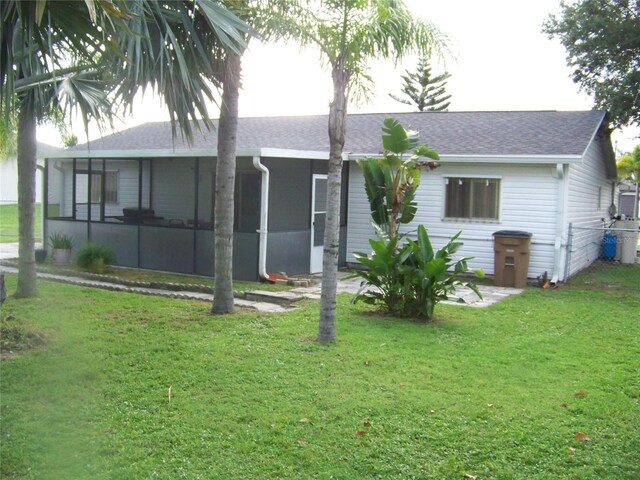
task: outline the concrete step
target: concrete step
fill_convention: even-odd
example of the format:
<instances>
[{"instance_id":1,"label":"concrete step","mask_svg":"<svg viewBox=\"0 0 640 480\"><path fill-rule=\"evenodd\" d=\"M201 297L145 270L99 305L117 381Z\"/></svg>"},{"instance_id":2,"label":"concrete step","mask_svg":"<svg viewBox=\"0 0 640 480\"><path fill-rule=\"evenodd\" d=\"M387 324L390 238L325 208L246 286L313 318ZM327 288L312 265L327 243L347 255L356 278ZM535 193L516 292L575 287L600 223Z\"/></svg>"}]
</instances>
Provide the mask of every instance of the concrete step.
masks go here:
<instances>
[{"instance_id":1,"label":"concrete step","mask_svg":"<svg viewBox=\"0 0 640 480\"><path fill-rule=\"evenodd\" d=\"M304 298L302 295L289 291L274 291L252 290L250 291L238 292L238 297L246 300L271 303L290 307L295 303L300 301Z\"/></svg>"}]
</instances>

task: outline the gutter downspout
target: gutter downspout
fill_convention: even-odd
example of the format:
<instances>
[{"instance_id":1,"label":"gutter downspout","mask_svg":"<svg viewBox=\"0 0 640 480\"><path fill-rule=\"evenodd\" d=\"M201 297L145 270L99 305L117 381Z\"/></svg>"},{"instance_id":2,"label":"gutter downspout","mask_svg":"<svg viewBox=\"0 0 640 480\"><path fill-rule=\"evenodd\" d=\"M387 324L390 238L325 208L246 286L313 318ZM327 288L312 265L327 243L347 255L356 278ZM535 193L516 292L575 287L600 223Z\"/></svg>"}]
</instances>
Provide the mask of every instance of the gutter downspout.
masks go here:
<instances>
[{"instance_id":1,"label":"gutter downspout","mask_svg":"<svg viewBox=\"0 0 640 480\"><path fill-rule=\"evenodd\" d=\"M566 205L567 197L566 168L565 164L557 163L554 176L558 181L558 194L556 214L556 228L554 248L554 268L551 283L557 283L561 280L565 280L562 270L563 262L562 263L563 251L563 239L566 229Z\"/></svg>"},{"instance_id":2,"label":"gutter downspout","mask_svg":"<svg viewBox=\"0 0 640 480\"><path fill-rule=\"evenodd\" d=\"M259 235L258 273L260 278L269 281L275 281L275 277L269 275L266 271L267 242L268 234L268 220L269 198L269 171L267 167L260 162L260 156L253 156L253 166L262 173L261 184L260 220L260 226L258 231Z\"/></svg>"}]
</instances>

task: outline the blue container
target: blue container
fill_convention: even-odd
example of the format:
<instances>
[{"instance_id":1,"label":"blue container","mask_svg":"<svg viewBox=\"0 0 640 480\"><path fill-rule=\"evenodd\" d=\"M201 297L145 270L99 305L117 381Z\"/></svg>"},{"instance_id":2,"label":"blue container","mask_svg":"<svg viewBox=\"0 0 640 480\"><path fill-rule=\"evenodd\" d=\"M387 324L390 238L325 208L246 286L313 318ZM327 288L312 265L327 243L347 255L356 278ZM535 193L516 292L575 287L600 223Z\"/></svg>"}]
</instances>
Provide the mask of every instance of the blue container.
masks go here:
<instances>
[{"instance_id":1,"label":"blue container","mask_svg":"<svg viewBox=\"0 0 640 480\"><path fill-rule=\"evenodd\" d=\"M612 260L615 258L617 245L617 238L616 234L611 233L607 233L603 235L602 254L602 258L605 260Z\"/></svg>"}]
</instances>

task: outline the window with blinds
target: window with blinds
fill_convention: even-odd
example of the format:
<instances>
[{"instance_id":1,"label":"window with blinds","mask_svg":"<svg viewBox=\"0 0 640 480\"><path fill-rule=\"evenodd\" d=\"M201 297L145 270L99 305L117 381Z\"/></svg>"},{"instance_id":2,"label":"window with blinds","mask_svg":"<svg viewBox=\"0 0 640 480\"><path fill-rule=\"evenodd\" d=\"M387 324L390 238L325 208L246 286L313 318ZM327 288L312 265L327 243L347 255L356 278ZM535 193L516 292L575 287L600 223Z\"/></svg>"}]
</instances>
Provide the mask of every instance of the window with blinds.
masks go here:
<instances>
[{"instance_id":1,"label":"window with blinds","mask_svg":"<svg viewBox=\"0 0 640 480\"><path fill-rule=\"evenodd\" d=\"M484 178L460 178L448 177L446 181L445 218L478 219L498 220L499 216L500 179Z\"/></svg>"}]
</instances>

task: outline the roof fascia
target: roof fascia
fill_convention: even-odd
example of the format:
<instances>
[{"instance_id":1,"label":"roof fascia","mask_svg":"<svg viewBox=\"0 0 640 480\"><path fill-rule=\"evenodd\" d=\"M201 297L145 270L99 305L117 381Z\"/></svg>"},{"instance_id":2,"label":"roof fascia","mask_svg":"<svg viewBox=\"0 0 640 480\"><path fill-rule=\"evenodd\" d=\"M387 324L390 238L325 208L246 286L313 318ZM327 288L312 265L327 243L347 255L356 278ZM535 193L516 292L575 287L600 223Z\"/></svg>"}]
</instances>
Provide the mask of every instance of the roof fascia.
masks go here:
<instances>
[{"instance_id":1,"label":"roof fascia","mask_svg":"<svg viewBox=\"0 0 640 480\"><path fill-rule=\"evenodd\" d=\"M582 156L578 155L467 155L443 154L440 157L442 162L451 163L500 164L512 164L516 163L523 164L538 164L543 165L563 163L564 164L578 163L582 160ZM361 158L378 157L382 155L378 153L376 154L353 154L348 157L352 160L356 160Z\"/></svg>"},{"instance_id":2,"label":"roof fascia","mask_svg":"<svg viewBox=\"0 0 640 480\"><path fill-rule=\"evenodd\" d=\"M109 159L124 158L128 159L135 158L170 158L193 157L217 157L217 149L214 148L210 149L192 149L170 150L163 149L153 150L146 149L142 150L63 150L47 155L49 158L66 159L111 158ZM236 157L252 157L256 156L266 158L288 158L322 160L329 160L329 152L285 149L265 148L257 149L240 149L236 151ZM343 159L348 161L349 153L343 153Z\"/></svg>"}]
</instances>

